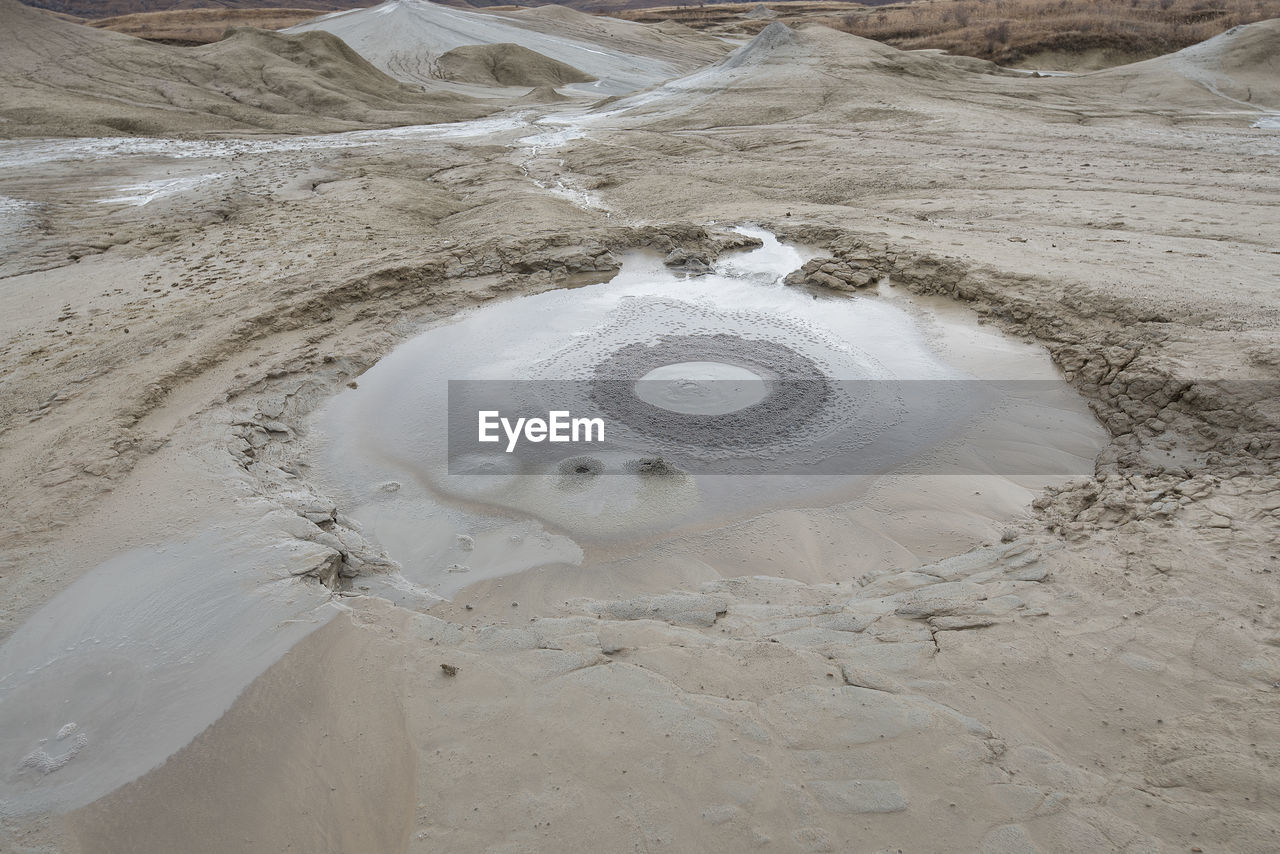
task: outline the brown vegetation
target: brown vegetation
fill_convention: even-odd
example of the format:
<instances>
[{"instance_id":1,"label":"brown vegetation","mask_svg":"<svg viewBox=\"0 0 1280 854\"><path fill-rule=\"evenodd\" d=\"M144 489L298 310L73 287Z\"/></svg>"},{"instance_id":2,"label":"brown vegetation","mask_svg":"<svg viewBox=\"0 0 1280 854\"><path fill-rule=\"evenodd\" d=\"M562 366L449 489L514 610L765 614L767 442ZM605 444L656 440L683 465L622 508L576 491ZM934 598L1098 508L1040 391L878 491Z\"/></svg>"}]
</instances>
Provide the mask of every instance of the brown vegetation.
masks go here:
<instances>
[{"instance_id":1,"label":"brown vegetation","mask_svg":"<svg viewBox=\"0 0 1280 854\"><path fill-rule=\"evenodd\" d=\"M906 49L937 48L1011 65L1040 55L1053 54L1079 55L1092 51L1107 51L1127 62L1175 51L1239 25L1280 16L1280 0L1038 0L934 0L851 12L828 23L840 29Z\"/></svg>"},{"instance_id":2,"label":"brown vegetation","mask_svg":"<svg viewBox=\"0 0 1280 854\"><path fill-rule=\"evenodd\" d=\"M1069 70L1088 70L1145 59L1178 50L1241 24L1280 17L1280 0L930 0L884 5L871 0L857 5L831 0L794 0L766 4L784 24L816 22L905 49L938 49L1012 65L1032 63ZM695 29L742 36L753 35L769 23L769 19L748 19L743 16L755 6L749 2L696 5L687 3L614 12L615 16L646 23L673 20Z\"/></svg>"},{"instance_id":3,"label":"brown vegetation","mask_svg":"<svg viewBox=\"0 0 1280 854\"><path fill-rule=\"evenodd\" d=\"M623 0L631 4L627 9L602 12L622 19L651 24L666 21L673 21L693 29L728 35L753 36L775 19L790 24L813 20L833 26L837 18L853 9L865 11L865 5L844 0L792 0L764 4L778 14L776 18L750 18L746 17L758 4L749 1L745 2L702 4L683 3L677 5L641 6L642 0Z\"/></svg>"},{"instance_id":4,"label":"brown vegetation","mask_svg":"<svg viewBox=\"0 0 1280 854\"><path fill-rule=\"evenodd\" d=\"M744 16L753 10L757 4L744 0L744 2L709 4L680 3L669 5L650 5L642 7L637 3L627 10L609 13L621 18L644 23L654 23L666 20L672 20L695 29L704 29L716 26L731 25L744 21ZM802 0L789 0L789 2L764 3L767 7L779 13L778 17L783 20L800 19L818 15L831 15L842 14L852 9L863 9L864 4L834 0L819 0L813 3ZM759 26L764 27L770 21L764 20Z\"/></svg>"},{"instance_id":5,"label":"brown vegetation","mask_svg":"<svg viewBox=\"0 0 1280 854\"><path fill-rule=\"evenodd\" d=\"M212 9L189 9L132 14L102 19L90 22L92 26L167 44L197 45L219 41L229 28L250 27L269 30L284 29L322 14L313 9L266 8L256 9Z\"/></svg>"},{"instance_id":6,"label":"brown vegetation","mask_svg":"<svg viewBox=\"0 0 1280 854\"><path fill-rule=\"evenodd\" d=\"M300 8L316 10L315 14L338 10L375 5L383 0L19 0L27 5L84 19L97 19L142 13L198 9L207 8L225 11L230 10Z\"/></svg>"}]
</instances>

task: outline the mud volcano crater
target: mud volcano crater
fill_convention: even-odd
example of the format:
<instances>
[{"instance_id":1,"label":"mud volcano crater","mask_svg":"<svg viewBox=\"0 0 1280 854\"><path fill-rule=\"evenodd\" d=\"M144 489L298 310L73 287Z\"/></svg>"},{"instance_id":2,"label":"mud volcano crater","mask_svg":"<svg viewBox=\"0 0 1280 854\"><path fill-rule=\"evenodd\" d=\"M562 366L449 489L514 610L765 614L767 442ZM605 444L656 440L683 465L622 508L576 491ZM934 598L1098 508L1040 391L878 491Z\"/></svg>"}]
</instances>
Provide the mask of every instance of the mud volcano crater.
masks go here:
<instances>
[{"instance_id":1,"label":"mud volcano crater","mask_svg":"<svg viewBox=\"0 0 1280 854\"><path fill-rule=\"evenodd\" d=\"M681 277L643 252L627 257L618 276L607 284L532 294L490 304L423 331L363 374L358 388L341 392L315 419L322 457L315 467L411 580L447 594L467 583L552 565L587 563L762 518L796 519L800 512L873 520L869 533L904 525L925 549L954 539L957 528L987 530L993 519L1021 511L1028 487L1092 467L1102 433L1083 402L1060 380L1046 354L982 328L967 317L905 303L890 294L830 301L782 284L786 274L805 263L801 252L753 229L763 247L723 259L705 276ZM509 418L563 411L605 423L603 439L568 443L479 441L475 413L494 410ZM1030 381L1006 393L992 382L1007 377ZM377 487L390 480L402 486L391 495Z\"/></svg>"},{"instance_id":2,"label":"mud volcano crater","mask_svg":"<svg viewBox=\"0 0 1280 854\"><path fill-rule=\"evenodd\" d=\"M775 341L745 338L724 333L697 335L663 335L654 343L636 342L618 349L598 363L592 378L590 396L592 403L608 418L646 436L666 442L710 448L744 448L768 445L811 422L822 410L832 396L832 387L819 365L794 349ZM637 393L638 383L663 384L661 380L644 379L660 369L682 363L703 363L744 368L757 378L744 383L758 386L762 399L731 411L708 414L682 411L646 400ZM733 382L713 379L701 384L686 380L683 384L705 390L708 385Z\"/></svg>"}]
</instances>

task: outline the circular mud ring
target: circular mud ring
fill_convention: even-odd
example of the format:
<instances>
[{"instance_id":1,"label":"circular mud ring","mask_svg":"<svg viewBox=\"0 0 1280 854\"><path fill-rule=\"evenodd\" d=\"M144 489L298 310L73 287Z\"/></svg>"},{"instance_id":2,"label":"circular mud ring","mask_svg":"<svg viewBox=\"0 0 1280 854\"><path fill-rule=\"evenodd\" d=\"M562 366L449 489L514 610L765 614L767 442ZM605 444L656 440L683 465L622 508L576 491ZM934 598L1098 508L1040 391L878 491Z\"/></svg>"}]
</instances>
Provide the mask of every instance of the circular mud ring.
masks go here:
<instances>
[{"instance_id":1,"label":"circular mud ring","mask_svg":"<svg viewBox=\"0 0 1280 854\"><path fill-rule=\"evenodd\" d=\"M547 401L535 398L534 391L554 390L555 409L603 417L611 446L634 457L660 457L683 471L741 474L800 469L820 473L837 456L852 469L872 464L849 456L884 438L910 415L892 371L848 337L830 334L821 324L772 311L647 295L625 297L609 308L587 334L557 338L555 348L544 351L522 368L529 379L551 382L530 384L529 411L548 411ZM726 392L710 389L702 396L680 397L679 391L651 393L660 384L678 382L679 373L659 370L683 365L705 372L695 383L723 382ZM740 408L682 408L680 404L730 405L743 400ZM663 378L645 381L652 372Z\"/></svg>"},{"instance_id":2,"label":"circular mud ring","mask_svg":"<svg viewBox=\"0 0 1280 854\"><path fill-rule=\"evenodd\" d=\"M587 456L575 456L562 461L558 467L560 474L578 478L589 478L602 474L606 468L601 460Z\"/></svg>"},{"instance_id":3,"label":"circular mud ring","mask_svg":"<svg viewBox=\"0 0 1280 854\"><path fill-rule=\"evenodd\" d=\"M811 359L780 343L725 334L663 335L653 343L633 343L617 349L596 364L591 381L590 399L603 414L636 432L662 442L704 448L746 448L775 444L780 436L793 435L821 413L830 395L830 385L821 367ZM684 413L658 407L636 396L636 380L665 365L696 361L720 363L744 368L761 377L768 389L760 402L729 413L710 415Z\"/></svg>"},{"instance_id":4,"label":"circular mud ring","mask_svg":"<svg viewBox=\"0 0 1280 854\"><path fill-rule=\"evenodd\" d=\"M557 488L566 492L580 492L590 489L596 478L605 473L606 467L603 461L594 457L582 455L564 459L558 464L557 469L559 476L556 483Z\"/></svg>"},{"instance_id":5,"label":"circular mud ring","mask_svg":"<svg viewBox=\"0 0 1280 854\"><path fill-rule=\"evenodd\" d=\"M628 472L642 477L683 478L687 473L660 457L644 457L627 461L624 465L624 469Z\"/></svg>"}]
</instances>

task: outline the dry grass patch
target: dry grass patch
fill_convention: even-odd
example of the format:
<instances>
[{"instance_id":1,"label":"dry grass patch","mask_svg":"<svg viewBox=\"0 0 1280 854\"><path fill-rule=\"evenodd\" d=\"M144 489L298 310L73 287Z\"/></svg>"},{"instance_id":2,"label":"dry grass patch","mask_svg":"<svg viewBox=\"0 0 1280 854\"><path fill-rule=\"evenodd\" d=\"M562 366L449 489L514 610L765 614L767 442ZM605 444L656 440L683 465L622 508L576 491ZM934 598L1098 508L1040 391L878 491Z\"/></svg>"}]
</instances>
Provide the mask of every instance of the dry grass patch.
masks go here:
<instances>
[{"instance_id":1,"label":"dry grass patch","mask_svg":"<svg viewBox=\"0 0 1280 854\"><path fill-rule=\"evenodd\" d=\"M717 4L644 5L643 0L628 0L635 5L628 9L602 12L619 18L645 23L655 23L672 20L695 29L731 29L740 28L760 30L771 21L744 19L744 15L752 11L757 4L752 2L721 3ZM851 9L864 8L859 4L841 1L835 2L792 0L788 2L765 3L778 14L777 20L788 22L822 18L824 23L830 23L826 18L833 15L840 15Z\"/></svg>"},{"instance_id":2,"label":"dry grass patch","mask_svg":"<svg viewBox=\"0 0 1280 854\"><path fill-rule=\"evenodd\" d=\"M1104 52L1126 62L1168 53L1209 38L1237 25L1280 17L1280 0L1038 0L936 0L857 10L826 22L840 29L906 49L935 48L1012 65L1044 55L1068 56Z\"/></svg>"},{"instance_id":3,"label":"dry grass patch","mask_svg":"<svg viewBox=\"0 0 1280 854\"><path fill-rule=\"evenodd\" d=\"M269 8L253 9L219 9L186 9L133 14L101 19L89 22L92 26L163 43L186 45L206 44L220 40L228 29L234 27L252 27L261 29L276 30L295 25L323 13L310 9Z\"/></svg>"}]
</instances>

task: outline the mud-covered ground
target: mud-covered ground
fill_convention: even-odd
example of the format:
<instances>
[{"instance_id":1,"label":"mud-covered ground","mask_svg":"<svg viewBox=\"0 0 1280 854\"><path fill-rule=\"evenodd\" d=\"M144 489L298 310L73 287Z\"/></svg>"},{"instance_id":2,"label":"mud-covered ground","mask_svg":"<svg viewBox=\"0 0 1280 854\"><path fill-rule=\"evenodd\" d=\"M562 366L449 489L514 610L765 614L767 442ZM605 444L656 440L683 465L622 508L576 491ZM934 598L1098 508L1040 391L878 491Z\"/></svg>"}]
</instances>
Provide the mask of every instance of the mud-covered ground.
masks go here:
<instances>
[{"instance_id":1,"label":"mud-covered ground","mask_svg":"<svg viewBox=\"0 0 1280 854\"><path fill-rule=\"evenodd\" d=\"M435 138L393 133L368 145L41 159L37 141L0 147L0 232L7 245L0 282L0 467L5 472L3 637L103 560L131 549L253 526L314 545L289 565L297 586L327 610L314 631L263 672L244 672L244 690L208 730L133 782L71 809L7 810L0 847L21 851L477 851L1274 850L1280 843L1277 707L1280 660L1276 369L1280 139L1223 102L1125 102L1124 91L1049 81L890 68L823 35L813 53L824 74L795 77L770 62L585 125L585 135L552 149L519 143L537 112L484 135ZM1019 523L946 560L913 560L820 583L709 572L673 591L659 572L641 585L568 598L564 579L521 578L477 583L446 604L395 607L372 594L386 562L307 472L306 415L424 324L496 298L607 278L627 249L721 251L724 226L752 221L913 293L949 297L998 328L1043 344L1112 435L1093 476L1035 496ZM49 779L91 758L93 740ZM801 560L802 534L776 552Z\"/></svg>"}]
</instances>

